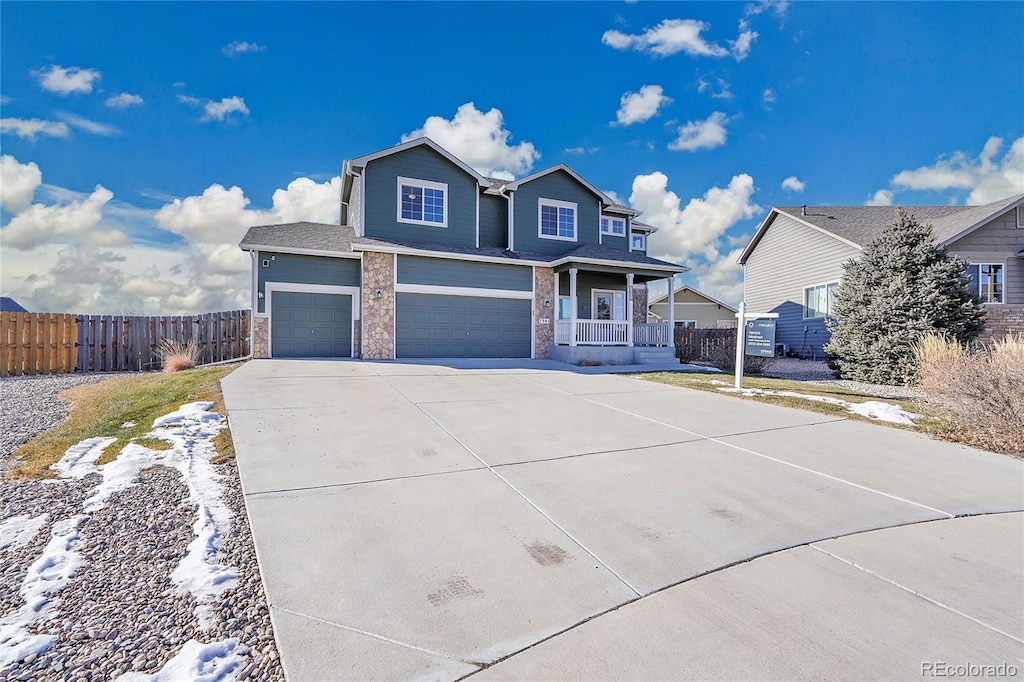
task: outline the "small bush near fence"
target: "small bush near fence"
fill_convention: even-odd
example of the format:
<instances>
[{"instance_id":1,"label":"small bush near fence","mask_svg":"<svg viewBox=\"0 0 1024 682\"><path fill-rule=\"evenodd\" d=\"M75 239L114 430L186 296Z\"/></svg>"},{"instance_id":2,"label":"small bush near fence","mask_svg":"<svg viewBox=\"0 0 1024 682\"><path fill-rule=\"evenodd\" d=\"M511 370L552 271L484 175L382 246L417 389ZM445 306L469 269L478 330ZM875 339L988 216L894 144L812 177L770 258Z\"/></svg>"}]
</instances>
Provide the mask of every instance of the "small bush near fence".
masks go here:
<instances>
[{"instance_id":1,"label":"small bush near fence","mask_svg":"<svg viewBox=\"0 0 1024 682\"><path fill-rule=\"evenodd\" d=\"M916 345L915 353L918 364L917 382L940 413L939 434L954 440L991 450L1024 456L1024 335L1013 335L971 348L935 335L928 335Z\"/></svg>"},{"instance_id":2,"label":"small bush near fence","mask_svg":"<svg viewBox=\"0 0 1024 682\"><path fill-rule=\"evenodd\" d=\"M712 362L717 350L724 347L735 353L736 335L736 329L713 329L675 328L675 339L676 355L682 363L705 362Z\"/></svg>"}]
</instances>

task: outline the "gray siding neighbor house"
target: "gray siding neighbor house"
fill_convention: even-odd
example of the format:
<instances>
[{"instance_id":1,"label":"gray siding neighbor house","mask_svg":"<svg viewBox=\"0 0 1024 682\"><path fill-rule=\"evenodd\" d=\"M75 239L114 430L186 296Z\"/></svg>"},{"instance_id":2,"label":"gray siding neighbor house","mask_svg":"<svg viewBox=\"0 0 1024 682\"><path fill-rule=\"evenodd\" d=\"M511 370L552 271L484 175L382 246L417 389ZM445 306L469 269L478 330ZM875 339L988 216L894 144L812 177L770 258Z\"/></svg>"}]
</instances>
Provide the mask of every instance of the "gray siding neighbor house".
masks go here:
<instances>
[{"instance_id":1,"label":"gray siding neighbor house","mask_svg":"<svg viewBox=\"0 0 1024 682\"><path fill-rule=\"evenodd\" d=\"M744 267L745 301L749 312L779 312L776 341L781 350L804 357L823 358L822 347L831 339L824 323L843 273L842 263L859 256L864 246L894 217L894 207L857 206L773 207L738 260ZM1024 193L982 206L926 206L904 207L923 223L932 225L937 242L969 264L973 284L986 305L986 334L992 336L1024 332Z\"/></svg>"},{"instance_id":2,"label":"gray siding neighbor house","mask_svg":"<svg viewBox=\"0 0 1024 682\"><path fill-rule=\"evenodd\" d=\"M251 227L240 244L252 261L253 348L255 357L361 357L366 359L487 357L548 358L577 363L585 360L617 363L674 360L669 321L646 322L646 282L672 279L688 268L646 256L647 237L655 228L634 221L639 212L616 203L563 163L514 181L486 178L426 137L346 161L343 166L340 225L300 223Z\"/></svg>"}]
</instances>

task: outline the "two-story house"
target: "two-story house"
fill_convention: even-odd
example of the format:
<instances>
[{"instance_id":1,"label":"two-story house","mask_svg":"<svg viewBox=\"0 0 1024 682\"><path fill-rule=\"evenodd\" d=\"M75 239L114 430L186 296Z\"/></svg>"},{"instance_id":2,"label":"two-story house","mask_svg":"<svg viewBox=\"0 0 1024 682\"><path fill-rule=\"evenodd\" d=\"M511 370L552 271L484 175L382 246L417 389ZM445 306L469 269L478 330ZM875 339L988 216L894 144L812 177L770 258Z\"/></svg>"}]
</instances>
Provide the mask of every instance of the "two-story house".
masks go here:
<instances>
[{"instance_id":1,"label":"two-story house","mask_svg":"<svg viewBox=\"0 0 1024 682\"><path fill-rule=\"evenodd\" d=\"M566 362L597 361L620 364L650 360L673 361L671 321L647 324L646 282L664 278L674 288L674 276L688 268L646 256L647 237L655 228L634 222L638 212L617 203L562 163L514 181L488 179L426 137L346 161L343 166L340 225L305 223L251 227L239 246L252 254L253 346L255 357L361 357L367 359L436 358L551 358Z\"/></svg>"},{"instance_id":2,"label":"two-story house","mask_svg":"<svg viewBox=\"0 0 1024 682\"><path fill-rule=\"evenodd\" d=\"M745 302L750 312L778 312L776 342L784 351L804 357L823 358L823 347L831 338L825 323L843 275L843 262L859 257L864 246L894 217L894 207L862 206L772 207L738 260L744 267ZM906 207L921 223L931 224L938 244L970 264L971 285L986 305L986 335L999 336L1009 333L1024 333L1024 193L980 206L924 206Z\"/></svg>"}]
</instances>

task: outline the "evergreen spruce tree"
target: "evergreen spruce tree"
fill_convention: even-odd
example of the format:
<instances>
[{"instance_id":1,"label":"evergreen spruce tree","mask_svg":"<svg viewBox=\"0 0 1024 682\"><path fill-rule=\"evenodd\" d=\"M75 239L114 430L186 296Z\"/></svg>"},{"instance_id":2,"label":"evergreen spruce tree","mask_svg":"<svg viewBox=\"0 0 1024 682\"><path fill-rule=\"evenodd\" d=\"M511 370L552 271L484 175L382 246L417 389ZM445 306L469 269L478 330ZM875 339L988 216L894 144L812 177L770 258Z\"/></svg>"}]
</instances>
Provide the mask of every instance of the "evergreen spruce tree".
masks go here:
<instances>
[{"instance_id":1,"label":"evergreen spruce tree","mask_svg":"<svg viewBox=\"0 0 1024 682\"><path fill-rule=\"evenodd\" d=\"M894 222L886 225L864 249L861 257L843 263L844 273L827 325L832 333L831 341L825 348L828 364L840 378L894 385L902 384L913 377L916 370L913 347L922 335L931 332L965 343L975 339L984 326L984 309L978 296L971 292L965 263L950 255L936 243L931 225L922 225L902 208L896 208Z\"/></svg>"}]
</instances>

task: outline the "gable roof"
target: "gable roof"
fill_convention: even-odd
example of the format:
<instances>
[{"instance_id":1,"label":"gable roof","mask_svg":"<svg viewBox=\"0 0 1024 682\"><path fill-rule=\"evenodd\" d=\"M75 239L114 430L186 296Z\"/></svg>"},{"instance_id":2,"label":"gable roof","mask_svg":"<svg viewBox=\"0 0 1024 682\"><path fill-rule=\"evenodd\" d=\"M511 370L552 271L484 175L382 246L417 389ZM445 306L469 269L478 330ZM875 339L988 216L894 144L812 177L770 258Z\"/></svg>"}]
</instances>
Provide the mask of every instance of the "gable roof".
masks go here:
<instances>
[{"instance_id":1,"label":"gable roof","mask_svg":"<svg viewBox=\"0 0 1024 682\"><path fill-rule=\"evenodd\" d=\"M704 293L689 286L685 286L675 291L675 295L688 291L708 300L709 302L714 303L735 313L737 309L730 305L716 299ZM667 290L664 294L648 301L648 306L665 301L668 296ZM678 300L673 302L679 304Z\"/></svg>"},{"instance_id":2,"label":"gable roof","mask_svg":"<svg viewBox=\"0 0 1024 682\"><path fill-rule=\"evenodd\" d=\"M352 241L355 235L354 229L346 226L306 222L297 222L277 225L254 226L249 228L239 245L242 250L250 251L259 250L274 250L299 253L312 252L321 252L325 255L336 254L352 254Z\"/></svg>"},{"instance_id":3,"label":"gable roof","mask_svg":"<svg viewBox=\"0 0 1024 682\"><path fill-rule=\"evenodd\" d=\"M794 207L773 207L741 255L738 263L744 264L778 215L783 215L861 250L888 223L893 220L895 206L798 206ZM1024 193L979 206L905 206L907 212L914 215L923 223L932 225L937 242L944 246L960 238L1005 212L1024 203Z\"/></svg>"},{"instance_id":4,"label":"gable roof","mask_svg":"<svg viewBox=\"0 0 1024 682\"><path fill-rule=\"evenodd\" d=\"M29 311L19 304L13 299L9 297L0 297L0 312L27 312Z\"/></svg>"},{"instance_id":5,"label":"gable roof","mask_svg":"<svg viewBox=\"0 0 1024 682\"><path fill-rule=\"evenodd\" d=\"M353 168L363 168L371 161L405 151L412 148L425 145L440 154L476 179L479 185L486 189L491 187L491 182L486 178L432 140L427 137L420 137L379 151L352 159L346 163L346 170Z\"/></svg>"},{"instance_id":6,"label":"gable roof","mask_svg":"<svg viewBox=\"0 0 1024 682\"><path fill-rule=\"evenodd\" d=\"M645 232L649 234L652 234L658 231L660 228L644 223L639 221L633 220L630 225L631 229L636 231Z\"/></svg>"},{"instance_id":7,"label":"gable roof","mask_svg":"<svg viewBox=\"0 0 1024 682\"><path fill-rule=\"evenodd\" d=\"M558 171L563 171L594 194L600 198L603 210L610 210L628 215L640 215L640 211L618 204L571 168L564 163L560 163L506 184L504 189L514 191L522 185Z\"/></svg>"}]
</instances>

